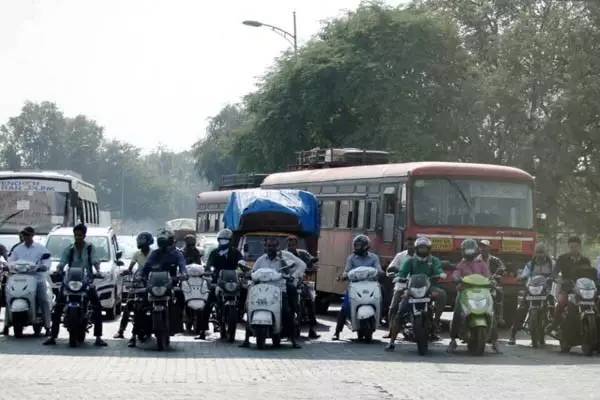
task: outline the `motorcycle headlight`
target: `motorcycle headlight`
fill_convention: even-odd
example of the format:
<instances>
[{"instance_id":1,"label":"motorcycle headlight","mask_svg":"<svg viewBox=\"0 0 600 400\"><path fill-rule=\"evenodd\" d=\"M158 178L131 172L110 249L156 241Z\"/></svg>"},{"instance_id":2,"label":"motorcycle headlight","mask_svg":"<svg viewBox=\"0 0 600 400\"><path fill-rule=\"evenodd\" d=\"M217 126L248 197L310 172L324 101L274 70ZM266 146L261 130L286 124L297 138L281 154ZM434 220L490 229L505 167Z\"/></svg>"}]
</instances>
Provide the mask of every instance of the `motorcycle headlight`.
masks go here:
<instances>
[{"instance_id":1,"label":"motorcycle headlight","mask_svg":"<svg viewBox=\"0 0 600 400\"><path fill-rule=\"evenodd\" d=\"M488 304L488 299L486 298L483 298L479 299L469 299L468 302L470 307L475 310L481 310L487 308Z\"/></svg>"},{"instance_id":2,"label":"motorcycle headlight","mask_svg":"<svg viewBox=\"0 0 600 400\"><path fill-rule=\"evenodd\" d=\"M226 282L224 286L225 290L231 292L236 290L237 288L237 284L234 282Z\"/></svg>"},{"instance_id":3,"label":"motorcycle headlight","mask_svg":"<svg viewBox=\"0 0 600 400\"><path fill-rule=\"evenodd\" d=\"M596 291L593 289L579 289L579 293L582 299L589 300L594 299Z\"/></svg>"},{"instance_id":4,"label":"motorcycle headlight","mask_svg":"<svg viewBox=\"0 0 600 400\"><path fill-rule=\"evenodd\" d=\"M542 286L530 286L529 285L528 290L531 295L537 296L542 294L544 287Z\"/></svg>"},{"instance_id":5,"label":"motorcycle headlight","mask_svg":"<svg viewBox=\"0 0 600 400\"><path fill-rule=\"evenodd\" d=\"M69 281L68 284L68 288L73 291L79 291L83 287L83 283L80 281Z\"/></svg>"},{"instance_id":6,"label":"motorcycle headlight","mask_svg":"<svg viewBox=\"0 0 600 400\"><path fill-rule=\"evenodd\" d=\"M151 288L151 290L152 294L157 297L161 297L164 296L167 291L167 287L163 286L155 286Z\"/></svg>"},{"instance_id":7,"label":"motorcycle headlight","mask_svg":"<svg viewBox=\"0 0 600 400\"><path fill-rule=\"evenodd\" d=\"M425 286L423 287L417 288L411 287L410 289L410 293L412 297L419 298L423 298L426 294L428 288Z\"/></svg>"}]
</instances>

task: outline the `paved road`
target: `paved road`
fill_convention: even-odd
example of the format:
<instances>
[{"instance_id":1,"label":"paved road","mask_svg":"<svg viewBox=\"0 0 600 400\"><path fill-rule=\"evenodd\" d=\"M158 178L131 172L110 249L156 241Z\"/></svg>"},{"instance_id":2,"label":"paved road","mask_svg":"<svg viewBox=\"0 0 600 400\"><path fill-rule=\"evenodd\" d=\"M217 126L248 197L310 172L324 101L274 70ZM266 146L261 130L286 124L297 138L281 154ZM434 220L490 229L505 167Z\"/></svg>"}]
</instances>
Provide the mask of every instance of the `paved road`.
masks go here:
<instances>
[{"instance_id":1,"label":"paved road","mask_svg":"<svg viewBox=\"0 0 600 400\"><path fill-rule=\"evenodd\" d=\"M434 345L429 356L419 357L413 344L401 344L394 353L383 352L382 330L373 344L352 343L352 335L346 329L343 342L332 342L333 316L321 319L321 340L305 341L301 350L287 348L259 351L255 348L245 349L219 342L213 334L208 340L198 342L187 336L175 336L172 351L162 353L149 349L129 349L124 340L109 340L109 348L96 348L90 344L78 349L70 349L64 339L55 347L41 346L42 339L29 337L18 340L12 337L0 337L0 386L0 399L158 399L198 399L208 396L211 400L239 398L284 399L427 399L600 399L600 391L596 383L600 375L600 356L589 358L575 352L570 355L559 354L555 342L543 350L535 351L527 347L529 343L525 338L514 347L503 346L504 355L489 354L479 358L470 357L462 347L458 354L449 355L445 353L446 340ZM117 329L118 322L106 322L105 335L109 339Z\"/></svg>"}]
</instances>

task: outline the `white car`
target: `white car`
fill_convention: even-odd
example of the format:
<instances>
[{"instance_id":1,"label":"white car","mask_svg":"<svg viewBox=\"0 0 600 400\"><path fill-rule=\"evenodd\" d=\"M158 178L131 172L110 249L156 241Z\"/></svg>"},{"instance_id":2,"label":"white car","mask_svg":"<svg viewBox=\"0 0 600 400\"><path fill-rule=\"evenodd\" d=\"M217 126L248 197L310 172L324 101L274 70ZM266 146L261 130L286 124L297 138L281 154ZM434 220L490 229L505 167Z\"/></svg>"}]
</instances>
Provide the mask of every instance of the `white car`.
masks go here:
<instances>
[{"instance_id":1,"label":"white car","mask_svg":"<svg viewBox=\"0 0 600 400\"><path fill-rule=\"evenodd\" d=\"M97 258L100 260L100 270L104 278L101 279L97 278L94 281L103 310L105 311L108 319L114 319L121 311L122 285L121 286L120 266L124 263L121 261L122 253L118 246L117 238L112 228L92 227L88 227L86 238L86 242L93 244L95 249ZM74 240L72 227L62 227L56 229L49 233L46 242L46 246L50 252L52 261L51 272L55 271L57 266L64 251ZM59 284L54 284L54 288L58 288Z\"/></svg>"}]
</instances>

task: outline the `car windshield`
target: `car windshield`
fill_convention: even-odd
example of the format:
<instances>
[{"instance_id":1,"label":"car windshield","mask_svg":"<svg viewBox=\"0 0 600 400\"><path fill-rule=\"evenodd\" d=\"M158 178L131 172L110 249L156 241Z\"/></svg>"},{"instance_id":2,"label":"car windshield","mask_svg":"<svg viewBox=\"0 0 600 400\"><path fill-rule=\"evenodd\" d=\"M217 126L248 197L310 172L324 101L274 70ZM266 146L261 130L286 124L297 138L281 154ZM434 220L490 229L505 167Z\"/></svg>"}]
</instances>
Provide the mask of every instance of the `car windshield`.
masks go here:
<instances>
[{"instance_id":1,"label":"car windshield","mask_svg":"<svg viewBox=\"0 0 600 400\"><path fill-rule=\"evenodd\" d=\"M243 253L247 261L254 261L260 257L261 255L265 254L265 240L268 238L273 238L279 241L279 249L284 251L287 247L287 236L279 236L257 235L250 235L244 237L243 244ZM305 248L304 240L300 237L298 245L298 248Z\"/></svg>"},{"instance_id":2,"label":"car windshield","mask_svg":"<svg viewBox=\"0 0 600 400\"><path fill-rule=\"evenodd\" d=\"M67 247L74 243L74 239L72 235L49 235L46 245L51 254L51 259L54 261L58 261ZM107 237L103 236L87 236L85 241L94 245L97 259L102 262L110 260L109 242Z\"/></svg>"},{"instance_id":3,"label":"car windshield","mask_svg":"<svg viewBox=\"0 0 600 400\"><path fill-rule=\"evenodd\" d=\"M490 181L463 179L440 178L438 179L419 179L414 181L413 190L413 202L414 220L417 225L426 226L455 226L459 225L470 226L528 229L533 228L533 214L532 189L530 184L500 181Z\"/></svg>"}]
</instances>

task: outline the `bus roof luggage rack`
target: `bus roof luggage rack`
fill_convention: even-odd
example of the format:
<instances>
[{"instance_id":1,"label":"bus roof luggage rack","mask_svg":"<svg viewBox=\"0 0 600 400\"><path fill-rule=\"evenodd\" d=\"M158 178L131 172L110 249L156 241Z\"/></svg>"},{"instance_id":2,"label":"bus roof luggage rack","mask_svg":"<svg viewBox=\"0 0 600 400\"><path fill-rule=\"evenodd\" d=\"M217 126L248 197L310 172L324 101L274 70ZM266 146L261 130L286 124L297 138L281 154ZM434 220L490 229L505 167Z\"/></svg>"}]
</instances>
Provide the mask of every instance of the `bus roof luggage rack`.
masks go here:
<instances>
[{"instance_id":1,"label":"bus roof luggage rack","mask_svg":"<svg viewBox=\"0 0 600 400\"><path fill-rule=\"evenodd\" d=\"M296 152L297 156L297 163L291 169L296 170L326 168L381 164L385 164L389 163L389 159L390 153L385 151L360 149L356 148L315 148L310 150Z\"/></svg>"},{"instance_id":2,"label":"bus roof luggage rack","mask_svg":"<svg viewBox=\"0 0 600 400\"><path fill-rule=\"evenodd\" d=\"M268 174L255 174L239 174L223 175L221 179L221 184L219 188L221 190L231 189L254 188L259 187Z\"/></svg>"}]
</instances>

